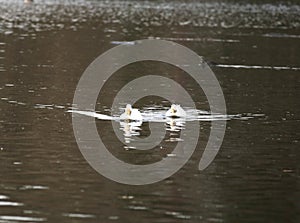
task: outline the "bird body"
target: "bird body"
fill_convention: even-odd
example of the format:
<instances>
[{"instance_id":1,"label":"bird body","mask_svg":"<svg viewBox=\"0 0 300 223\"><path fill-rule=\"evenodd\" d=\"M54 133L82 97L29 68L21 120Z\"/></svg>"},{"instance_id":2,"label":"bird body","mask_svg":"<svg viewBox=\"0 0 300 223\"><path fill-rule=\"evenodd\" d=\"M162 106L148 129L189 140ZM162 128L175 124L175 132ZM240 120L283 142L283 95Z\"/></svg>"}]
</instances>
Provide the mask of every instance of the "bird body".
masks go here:
<instances>
[{"instance_id":1,"label":"bird body","mask_svg":"<svg viewBox=\"0 0 300 223\"><path fill-rule=\"evenodd\" d=\"M129 104L127 104L125 110L125 111L122 115L121 113L120 119L123 120L133 120L138 121L143 119L141 114L139 110L137 109L133 109L131 105Z\"/></svg>"},{"instance_id":2,"label":"bird body","mask_svg":"<svg viewBox=\"0 0 300 223\"><path fill-rule=\"evenodd\" d=\"M179 118L186 117L186 113L181 106L176 104L172 104L170 109L167 111L165 115L167 116L165 117L172 117Z\"/></svg>"}]
</instances>

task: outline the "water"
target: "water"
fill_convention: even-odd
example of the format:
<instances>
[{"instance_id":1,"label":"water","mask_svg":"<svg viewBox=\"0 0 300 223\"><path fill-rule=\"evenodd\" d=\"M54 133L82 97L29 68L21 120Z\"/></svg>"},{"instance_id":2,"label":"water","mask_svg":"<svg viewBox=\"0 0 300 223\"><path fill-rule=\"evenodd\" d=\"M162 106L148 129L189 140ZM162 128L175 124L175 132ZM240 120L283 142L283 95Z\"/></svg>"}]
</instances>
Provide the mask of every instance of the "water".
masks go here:
<instances>
[{"instance_id":1,"label":"water","mask_svg":"<svg viewBox=\"0 0 300 223\"><path fill-rule=\"evenodd\" d=\"M299 109L300 56L299 45L300 5L295 1L281 3L268 1L252 3L248 1L218 1L191 3L176 2L94 1L37 1L33 4L25 4L21 1L1 1L0 8L0 205L0 222L202 222L298 222L299 198ZM106 179L91 168L80 153L73 134L71 114L67 112L77 106L72 104L75 88L84 70L98 55L119 44L132 44L134 40L147 38L164 39L174 41L190 48L205 59L214 71L224 92L228 115L239 115L238 118L228 120L226 134L220 151L210 166L203 171L198 171L198 164L208 139L211 121L200 119L200 138L195 152L187 164L178 172L164 181L146 186L131 186L119 184ZM204 94L184 72L167 64L155 62L140 62L123 68L106 81L96 107L97 113L108 115L121 113L111 110L112 100L120 88L130 80L143 75L160 74L170 77L184 85L195 101L197 109L208 112L210 107ZM162 144L150 151L141 151L125 146L115 137L110 120L97 120L96 122L99 133L112 153L118 158L134 164L145 164L172 157L172 149L176 143L183 143L178 132L171 132L168 124L160 123L169 132ZM146 97L134 105L144 112L163 110L170 106L170 102L158 97ZM138 137L147 137L149 133L147 123L143 123Z\"/></svg>"}]
</instances>

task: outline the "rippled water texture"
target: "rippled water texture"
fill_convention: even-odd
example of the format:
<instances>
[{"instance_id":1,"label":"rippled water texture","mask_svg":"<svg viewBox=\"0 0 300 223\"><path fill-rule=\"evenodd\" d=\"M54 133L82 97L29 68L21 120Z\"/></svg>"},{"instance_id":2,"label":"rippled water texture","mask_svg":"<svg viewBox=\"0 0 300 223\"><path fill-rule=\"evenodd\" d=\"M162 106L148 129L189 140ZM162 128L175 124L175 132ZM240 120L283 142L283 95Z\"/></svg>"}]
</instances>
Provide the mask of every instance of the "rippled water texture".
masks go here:
<instances>
[{"instance_id":1,"label":"rippled water texture","mask_svg":"<svg viewBox=\"0 0 300 223\"><path fill-rule=\"evenodd\" d=\"M165 222L299 222L299 188L300 60L300 6L298 1L190 1L89 1L37 0L25 5L22 0L0 0L0 223L25 222ZM193 79L180 69L165 63L148 61L131 64L119 70L105 82L97 100L96 111L84 111L83 115L95 116L99 136L114 156L129 163L141 165L174 158L173 149L178 143L186 143L194 139L183 140L180 134L189 122L200 122L199 140L195 151L188 163L174 175L161 182L144 186L133 186L118 184L98 174L86 161L78 149L72 127L72 113L68 112L77 108L72 102L76 86L83 72L93 60L106 51L120 44L131 46L139 39L158 39L174 41L193 50L206 61L214 72L223 90L228 113L212 116L206 96ZM127 144L122 143L115 135L110 118L121 114L126 104L120 104L120 110L111 110L113 98L126 83L144 75L162 75L178 82L187 90L195 102L197 116L190 120L166 120L163 115L172 103L160 97L150 96L139 100L134 106L142 111L149 120L138 123L116 122ZM209 137L211 121L221 119L227 119L226 133L222 146L215 159L207 169L199 172L198 165ZM134 137L146 138L150 135L149 122L157 121L157 128L167 130L158 146L148 151L137 150L131 144ZM176 100L176 91L169 90L168 94Z\"/></svg>"}]
</instances>

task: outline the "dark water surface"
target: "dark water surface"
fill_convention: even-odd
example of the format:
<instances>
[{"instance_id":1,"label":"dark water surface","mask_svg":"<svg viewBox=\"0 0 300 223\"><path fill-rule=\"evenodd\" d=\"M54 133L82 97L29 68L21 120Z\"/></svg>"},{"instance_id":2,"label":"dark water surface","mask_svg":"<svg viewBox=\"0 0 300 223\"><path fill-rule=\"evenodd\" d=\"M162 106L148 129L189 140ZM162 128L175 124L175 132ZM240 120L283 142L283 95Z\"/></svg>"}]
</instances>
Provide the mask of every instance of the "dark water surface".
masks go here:
<instances>
[{"instance_id":1,"label":"dark water surface","mask_svg":"<svg viewBox=\"0 0 300 223\"><path fill-rule=\"evenodd\" d=\"M259 3L228 1L216 1L196 3L143 1L37 1L33 4L25 4L21 1L8 1L0 0L0 222L200 222L299 222L299 203L300 87L300 5L295 1L282 3L267 1ZM164 181L144 186L132 186L119 184L104 178L91 168L80 153L73 134L71 114L66 112L71 108L75 89L80 77L86 68L98 55L119 44L131 44L133 40L151 38L171 40L190 48L204 58L209 64L217 77L224 92L228 114L241 114L252 118L227 121L227 131L220 151L210 166L203 171L198 171L198 164L208 139L210 131L210 122L200 122L201 129L200 138L195 152L187 164L178 172ZM174 79L187 88L192 95L198 109L209 110L207 98L190 79L182 78L183 72L163 63L145 62L122 68L106 84L98 99L97 110L107 115L114 96L123 85L140 75L161 74ZM115 137L110 122L97 120L98 131L114 155L129 162L147 162L145 154L126 149ZM158 97L150 97L137 102L136 107L169 106L169 103ZM147 152L147 158L160 160L167 156L177 142L165 144L166 150ZM150 134L145 124L144 136Z\"/></svg>"}]
</instances>

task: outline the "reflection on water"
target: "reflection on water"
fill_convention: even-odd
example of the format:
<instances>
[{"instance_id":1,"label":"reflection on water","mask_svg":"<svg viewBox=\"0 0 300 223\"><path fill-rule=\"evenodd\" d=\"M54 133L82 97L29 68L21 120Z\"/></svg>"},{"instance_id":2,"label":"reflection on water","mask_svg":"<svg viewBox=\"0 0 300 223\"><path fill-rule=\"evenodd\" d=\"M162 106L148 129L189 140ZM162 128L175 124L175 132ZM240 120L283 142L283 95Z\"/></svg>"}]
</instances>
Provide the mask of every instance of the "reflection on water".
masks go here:
<instances>
[{"instance_id":1,"label":"reflection on water","mask_svg":"<svg viewBox=\"0 0 300 223\"><path fill-rule=\"evenodd\" d=\"M295 28L299 27L299 18L298 14L300 7L297 3L289 2L278 4L269 4L268 2L259 4L254 3L250 4L231 1L227 1L223 3L219 1L194 1L190 2L186 1L162 1L158 3L155 1L126 1L103 1L91 0L82 2L81 0L66 1L62 0L50 1L52 0L37 0L32 4L23 4L22 1L16 0L5 1L1 0L0 4L2 28L8 36L13 33L15 28L23 30L37 31L48 30L67 29L76 31L80 28L84 27L87 22L95 28L99 28L99 24L110 25L104 28L104 32L109 36L113 35L120 31L130 36L130 25L137 34L147 27L147 33L154 35L155 31L151 33L153 27L167 26L198 27L219 27L227 29L234 28L244 28L265 29L275 28L282 29ZM172 30L177 33L181 33L181 30ZM124 27L127 23L128 27Z\"/></svg>"},{"instance_id":2,"label":"reflection on water","mask_svg":"<svg viewBox=\"0 0 300 223\"><path fill-rule=\"evenodd\" d=\"M124 138L126 143L130 143L130 140L131 142L133 136L139 136L140 134L141 128L140 128L142 125L142 121L134 121L130 122L122 121L120 123L120 129L124 131Z\"/></svg>"},{"instance_id":3,"label":"reflection on water","mask_svg":"<svg viewBox=\"0 0 300 223\"><path fill-rule=\"evenodd\" d=\"M174 118L167 118L166 122L167 126L166 130L173 132L179 132L179 131L184 129L184 127L186 120L181 118L178 119Z\"/></svg>"},{"instance_id":4,"label":"reflection on water","mask_svg":"<svg viewBox=\"0 0 300 223\"><path fill-rule=\"evenodd\" d=\"M299 163L298 157L300 108L299 100L300 66L299 41L300 7L298 1L198 1L91 1L36 0L31 4L26 4L21 0L0 1L0 222L138 222L297 222ZM100 54L119 44L133 45L135 40L151 38L171 40L187 46L205 59L214 71L224 92L228 114L210 114L206 95L181 71L165 64L140 63L123 68L106 81L103 91L99 95L95 111L78 111L72 102L77 83L87 66ZM88 165L78 149L73 133L71 116L74 114L95 117L100 137L110 146L110 151L117 157L130 163L154 162L167 158L174 159L173 148L179 143L186 144L188 140L182 141L182 135L190 123L200 122L200 135L196 150L187 164L173 176L157 184L139 187L132 187L112 182L98 174ZM171 103L155 97L149 97L137 102L135 106L140 109L145 119L142 123L120 122L117 118L121 112L111 110L112 99L127 82L142 75L155 75L159 74L173 79L186 88L196 103L196 110L186 109L188 116L184 119L167 119L163 116ZM211 121L227 120L227 131L220 151L213 163L204 171L198 172L198 164L209 137ZM155 149L144 151L134 149L135 138L146 138L151 134L149 124L154 124L154 130L166 130L162 141ZM125 143L117 138L112 127L113 122L117 124ZM170 91L170 95L176 100L176 92Z\"/></svg>"}]
</instances>

